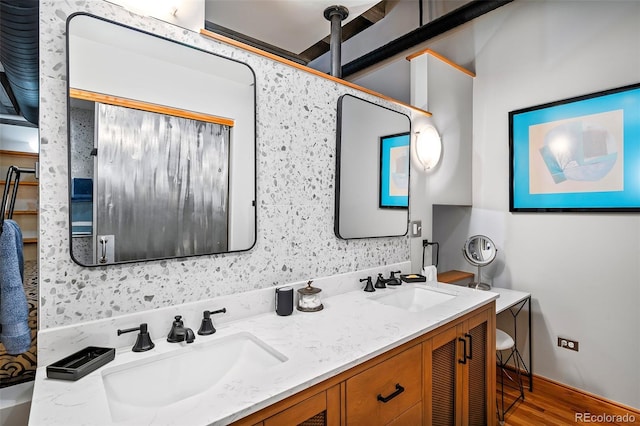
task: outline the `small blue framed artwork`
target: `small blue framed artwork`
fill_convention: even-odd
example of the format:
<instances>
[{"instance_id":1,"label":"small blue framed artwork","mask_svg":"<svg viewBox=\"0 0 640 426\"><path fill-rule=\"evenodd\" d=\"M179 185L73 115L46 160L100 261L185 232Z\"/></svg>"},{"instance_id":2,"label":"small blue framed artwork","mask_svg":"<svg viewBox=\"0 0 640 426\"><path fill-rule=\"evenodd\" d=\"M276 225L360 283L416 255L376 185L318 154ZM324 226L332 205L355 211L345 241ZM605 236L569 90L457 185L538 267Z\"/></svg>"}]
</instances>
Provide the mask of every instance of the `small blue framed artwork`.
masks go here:
<instances>
[{"instance_id":1,"label":"small blue framed artwork","mask_svg":"<svg viewBox=\"0 0 640 426\"><path fill-rule=\"evenodd\" d=\"M410 133L403 133L380 137L380 187L379 208L392 208L407 209L409 197L409 177Z\"/></svg>"},{"instance_id":2,"label":"small blue framed artwork","mask_svg":"<svg viewBox=\"0 0 640 426\"><path fill-rule=\"evenodd\" d=\"M632 85L509 112L510 172L510 212L640 212L640 83Z\"/></svg>"}]
</instances>

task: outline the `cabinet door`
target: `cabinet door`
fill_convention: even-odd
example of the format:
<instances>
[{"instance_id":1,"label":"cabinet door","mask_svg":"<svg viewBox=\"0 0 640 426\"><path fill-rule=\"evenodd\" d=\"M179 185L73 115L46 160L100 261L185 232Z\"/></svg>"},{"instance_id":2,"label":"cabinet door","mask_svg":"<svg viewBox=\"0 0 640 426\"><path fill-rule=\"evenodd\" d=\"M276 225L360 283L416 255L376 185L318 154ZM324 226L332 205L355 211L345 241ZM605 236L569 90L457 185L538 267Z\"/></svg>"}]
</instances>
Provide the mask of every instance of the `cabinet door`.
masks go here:
<instances>
[{"instance_id":1,"label":"cabinet door","mask_svg":"<svg viewBox=\"0 0 640 426\"><path fill-rule=\"evenodd\" d=\"M339 424L339 416L336 424L335 419L335 409L340 409L331 403L331 396L334 389L328 389L330 390L321 392L273 416L268 418L263 421L263 426L299 425L310 426L326 426Z\"/></svg>"},{"instance_id":2,"label":"cabinet door","mask_svg":"<svg viewBox=\"0 0 640 426\"><path fill-rule=\"evenodd\" d=\"M463 329L459 325L454 325L447 328L424 343L425 396L424 407L426 423L441 426L452 426L457 424L455 420L461 418L462 399L459 382L461 375L458 359L458 337Z\"/></svg>"},{"instance_id":3,"label":"cabinet door","mask_svg":"<svg viewBox=\"0 0 640 426\"><path fill-rule=\"evenodd\" d=\"M467 417L469 426L483 426L487 424L495 424L495 378L495 363L495 330L492 335L489 331L495 329L494 323L488 310L469 319L465 325L465 336L470 347L470 356L467 360L467 383L465 399L467 403Z\"/></svg>"},{"instance_id":4,"label":"cabinet door","mask_svg":"<svg viewBox=\"0 0 640 426\"><path fill-rule=\"evenodd\" d=\"M495 333L490 333L495 327L493 311L487 309L476 315L449 327L431 338L424 343L425 363L425 418L429 420L427 424L438 425L459 425L482 426L495 423L495 380L490 380L495 374Z\"/></svg>"}]
</instances>

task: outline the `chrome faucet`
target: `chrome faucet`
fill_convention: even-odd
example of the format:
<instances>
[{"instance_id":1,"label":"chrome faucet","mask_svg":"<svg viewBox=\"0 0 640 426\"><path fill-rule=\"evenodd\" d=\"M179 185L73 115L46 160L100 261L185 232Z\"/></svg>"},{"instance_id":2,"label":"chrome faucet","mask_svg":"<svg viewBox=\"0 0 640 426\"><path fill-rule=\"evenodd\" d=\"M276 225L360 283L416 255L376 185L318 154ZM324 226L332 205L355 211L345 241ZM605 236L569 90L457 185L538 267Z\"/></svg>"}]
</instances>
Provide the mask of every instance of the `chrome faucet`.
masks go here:
<instances>
[{"instance_id":1,"label":"chrome faucet","mask_svg":"<svg viewBox=\"0 0 640 426\"><path fill-rule=\"evenodd\" d=\"M181 342L192 343L195 339L195 334L192 329L185 327L180 315L176 315L174 319L171 329L166 340L170 343L176 343Z\"/></svg>"}]
</instances>

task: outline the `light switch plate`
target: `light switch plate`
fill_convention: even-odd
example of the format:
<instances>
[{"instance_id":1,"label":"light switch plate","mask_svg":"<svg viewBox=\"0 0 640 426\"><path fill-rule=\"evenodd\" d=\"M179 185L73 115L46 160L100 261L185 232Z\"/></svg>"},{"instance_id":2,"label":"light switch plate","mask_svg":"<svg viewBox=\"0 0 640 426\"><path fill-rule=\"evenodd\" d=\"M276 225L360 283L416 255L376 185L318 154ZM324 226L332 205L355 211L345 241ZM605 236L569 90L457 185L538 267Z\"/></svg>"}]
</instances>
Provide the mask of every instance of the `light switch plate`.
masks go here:
<instances>
[{"instance_id":1,"label":"light switch plate","mask_svg":"<svg viewBox=\"0 0 640 426\"><path fill-rule=\"evenodd\" d=\"M422 235L422 225L421 220L417 220L419 221L414 221L410 222L410 237L421 237Z\"/></svg>"}]
</instances>

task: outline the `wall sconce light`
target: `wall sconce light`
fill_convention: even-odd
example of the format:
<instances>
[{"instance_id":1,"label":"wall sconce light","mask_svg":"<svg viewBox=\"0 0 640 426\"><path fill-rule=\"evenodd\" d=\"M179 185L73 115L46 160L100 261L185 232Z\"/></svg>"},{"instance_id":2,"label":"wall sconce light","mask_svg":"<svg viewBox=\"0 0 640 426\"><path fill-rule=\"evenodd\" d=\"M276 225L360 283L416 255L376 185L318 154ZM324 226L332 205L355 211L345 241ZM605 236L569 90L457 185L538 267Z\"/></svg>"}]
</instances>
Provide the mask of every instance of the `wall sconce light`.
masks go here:
<instances>
[{"instance_id":1,"label":"wall sconce light","mask_svg":"<svg viewBox=\"0 0 640 426\"><path fill-rule=\"evenodd\" d=\"M416 132L416 156L418 160L423 166L425 170L430 170L436 167L440 160L442 149L442 145L440 137L434 126L430 125L426 125L421 130Z\"/></svg>"}]
</instances>

